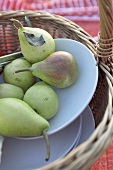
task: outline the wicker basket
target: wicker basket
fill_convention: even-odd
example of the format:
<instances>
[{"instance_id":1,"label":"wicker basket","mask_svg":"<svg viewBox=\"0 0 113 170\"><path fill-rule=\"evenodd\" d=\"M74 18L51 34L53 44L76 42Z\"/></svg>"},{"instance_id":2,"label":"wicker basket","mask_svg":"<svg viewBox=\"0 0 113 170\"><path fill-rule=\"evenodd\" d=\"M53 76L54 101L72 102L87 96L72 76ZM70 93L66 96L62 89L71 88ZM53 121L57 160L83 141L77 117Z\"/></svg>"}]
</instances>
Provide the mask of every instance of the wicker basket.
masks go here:
<instances>
[{"instance_id":1,"label":"wicker basket","mask_svg":"<svg viewBox=\"0 0 113 170\"><path fill-rule=\"evenodd\" d=\"M95 42L92 37L79 26L72 22L60 16L38 11L32 12L34 11L18 11L0 12L0 50L3 55L11 53L16 51L19 46L19 42L17 34L17 31L12 24L10 20L11 18L15 18L23 22L24 26L26 24L23 17L28 16L33 24L33 27L37 27L42 28L46 30L55 38L67 38L77 40L85 45L93 52L98 64L99 68L99 79L96 91L90 103L91 108L93 113L96 125L96 129L89 139L85 142L72 151L66 156L60 160L49 165L43 168L40 168L40 170L60 170L64 169L69 170L88 170L97 159L103 154L110 144L113 138L113 118L112 113L113 109L112 109L113 87L112 89L113 81L113 66L112 59L113 51L112 53L113 37L113 31L112 23L113 25L112 17L113 13L112 12L112 0L99 0L100 18L100 32L98 35L98 43Z\"/></svg>"}]
</instances>

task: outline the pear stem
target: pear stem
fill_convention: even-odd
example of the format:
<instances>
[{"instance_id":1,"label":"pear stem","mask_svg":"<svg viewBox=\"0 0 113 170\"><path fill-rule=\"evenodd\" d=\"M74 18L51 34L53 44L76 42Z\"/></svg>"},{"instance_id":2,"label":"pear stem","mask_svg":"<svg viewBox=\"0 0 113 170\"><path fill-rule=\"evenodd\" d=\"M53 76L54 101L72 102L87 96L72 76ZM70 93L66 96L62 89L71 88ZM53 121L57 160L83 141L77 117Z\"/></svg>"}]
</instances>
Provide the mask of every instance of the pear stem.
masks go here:
<instances>
[{"instance_id":1,"label":"pear stem","mask_svg":"<svg viewBox=\"0 0 113 170\"><path fill-rule=\"evenodd\" d=\"M23 29L23 25L20 23L21 22L17 20L12 18L13 19L9 19L13 22L13 24L17 29L19 28L15 25L18 24L20 29Z\"/></svg>"},{"instance_id":2,"label":"pear stem","mask_svg":"<svg viewBox=\"0 0 113 170\"><path fill-rule=\"evenodd\" d=\"M50 145L47 132L47 129L44 129L43 132L43 134L46 144L47 151L45 160L48 161L50 157Z\"/></svg>"},{"instance_id":3,"label":"pear stem","mask_svg":"<svg viewBox=\"0 0 113 170\"><path fill-rule=\"evenodd\" d=\"M15 73L23 72L30 71L31 71L30 68L28 68L24 69L15 71Z\"/></svg>"}]
</instances>

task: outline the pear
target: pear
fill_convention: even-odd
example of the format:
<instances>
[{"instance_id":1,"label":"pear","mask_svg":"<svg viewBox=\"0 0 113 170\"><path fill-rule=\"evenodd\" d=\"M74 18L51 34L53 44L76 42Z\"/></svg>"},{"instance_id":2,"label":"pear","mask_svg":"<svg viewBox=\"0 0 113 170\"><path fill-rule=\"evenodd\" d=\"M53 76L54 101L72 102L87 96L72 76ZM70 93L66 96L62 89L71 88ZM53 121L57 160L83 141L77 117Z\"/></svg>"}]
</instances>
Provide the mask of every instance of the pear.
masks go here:
<instances>
[{"instance_id":1,"label":"pear","mask_svg":"<svg viewBox=\"0 0 113 170\"><path fill-rule=\"evenodd\" d=\"M19 87L11 84L3 83L1 84L0 85L0 98L10 98L8 97L13 98L21 99L22 100L24 96L24 91Z\"/></svg>"},{"instance_id":2,"label":"pear","mask_svg":"<svg viewBox=\"0 0 113 170\"><path fill-rule=\"evenodd\" d=\"M36 111L37 111L38 114L48 120L52 118L54 116L55 116L58 110L59 103L57 94L56 93L52 88L51 86L46 83L42 81L43 82L39 82L35 84L27 90L24 96L23 100Z\"/></svg>"},{"instance_id":3,"label":"pear","mask_svg":"<svg viewBox=\"0 0 113 170\"><path fill-rule=\"evenodd\" d=\"M55 43L53 38L52 37L46 30L38 28L28 27L23 27L21 23L17 20L13 19L11 19L14 25L18 25L19 26L18 31L18 36L20 41L20 45L23 56L32 64L43 60L49 55L55 51ZM16 27L17 29L17 26Z\"/></svg>"},{"instance_id":4,"label":"pear","mask_svg":"<svg viewBox=\"0 0 113 170\"><path fill-rule=\"evenodd\" d=\"M12 62L5 66L4 70L3 71L3 78L5 82L6 83L14 85L19 87L23 89L24 91L24 92L29 88L36 82L36 78L32 75L33 74L29 72L16 74L15 75L15 71L18 69L30 68L31 66L31 64L27 61L21 58L17 59L16 59L12 61Z\"/></svg>"},{"instance_id":5,"label":"pear","mask_svg":"<svg viewBox=\"0 0 113 170\"><path fill-rule=\"evenodd\" d=\"M0 135L11 137L16 137L14 136L23 137L27 137L44 135L47 140L47 132L50 127L49 122L45 119L36 113L28 104L23 101L19 99L13 98L4 98L0 99ZM47 155L46 159L48 160L49 158L50 150L48 140L46 142L47 147L48 145Z\"/></svg>"},{"instance_id":6,"label":"pear","mask_svg":"<svg viewBox=\"0 0 113 170\"><path fill-rule=\"evenodd\" d=\"M44 60L37 63L33 64L31 68L29 68L18 70L14 73L25 72L23 71L28 71L32 72L33 75L41 79L47 83L53 86L60 88L64 88L72 85L76 80L78 76L78 65L76 60L74 56L67 52L63 51L59 51L55 52L50 55Z\"/></svg>"}]
</instances>

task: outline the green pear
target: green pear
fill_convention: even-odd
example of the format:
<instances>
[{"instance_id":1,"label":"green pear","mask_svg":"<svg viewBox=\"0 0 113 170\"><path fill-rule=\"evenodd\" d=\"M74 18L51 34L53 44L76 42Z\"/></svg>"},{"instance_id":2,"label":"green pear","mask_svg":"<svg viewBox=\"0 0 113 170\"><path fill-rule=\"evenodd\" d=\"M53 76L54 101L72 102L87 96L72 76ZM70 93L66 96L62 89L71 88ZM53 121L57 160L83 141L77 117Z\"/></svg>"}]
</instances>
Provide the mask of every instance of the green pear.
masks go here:
<instances>
[{"instance_id":1,"label":"green pear","mask_svg":"<svg viewBox=\"0 0 113 170\"><path fill-rule=\"evenodd\" d=\"M55 116L58 110L59 103L57 94L56 93L52 88L51 86L46 83L42 81L43 82L39 82L35 84L27 90L24 96L23 100L27 103L35 110L36 110L38 114L48 120L52 118L54 116Z\"/></svg>"},{"instance_id":2,"label":"green pear","mask_svg":"<svg viewBox=\"0 0 113 170\"><path fill-rule=\"evenodd\" d=\"M28 136L38 136L42 135L44 129L48 130L50 125L49 124L47 120L46 120L35 112L28 104L23 101L19 99L13 98L4 98L0 99L0 135L7 136Z\"/></svg>"},{"instance_id":3,"label":"green pear","mask_svg":"<svg viewBox=\"0 0 113 170\"><path fill-rule=\"evenodd\" d=\"M28 71L32 72L33 75L41 79L47 83L53 86L60 88L64 88L72 85L76 80L78 76L78 65L76 60L74 56L67 52L63 51L58 51L53 53L44 60L37 63L33 64L31 68L21 69L23 70L18 70L14 73L25 72L23 71Z\"/></svg>"},{"instance_id":4,"label":"green pear","mask_svg":"<svg viewBox=\"0 0 113 170\"><path fill-rule=\"evenodd\" d=\"M21 50L23 55L26 59L27 60L32 64L43 60L49 56L47 55L49 55L55 51L55 43L53 38L52 37L46 30L38 28L28 27L23 27L21 23L17 20L13 19L11 19L14 25L19 25L18 34L18 38L19 36Z\"/></svg>"},{"instance_id":5,"label":"green pear","mask_svg":"<svg viewBox=\"0 0 113 170\"><path fill-rule=\"evenodd\" d=\"M36 82L36 78L32 75L33 74L29 72L23 73L15 74L15 71L18 69L30 68L31 66L31 64L27 61L21 58L17 59L16 59L12 61L12 62L5 66L4 70L3 71L3 76L5 83L11 84L19 87L23 89L24 91L24 92L29 88Z\"/></svg>"},{"instance_id":6,"label":"green pear","mask_svg":"<svg viewBox=\"0 0 113 170\"><path fill-rule=\"evenodd\" d=\"M19 87L11 84L3 83L1 84L0 85L0 98L14 98L21 99L22 100L24 96L24 91Z\"/></svg>"},{"instance_id":7,"label":"green pear","mask_svg":"<svg viewBox=\"0 0 113 170\"><path fill-rule=\"evenodd\" d=\"M47 132L50 127L48 121L36 113L28 104L23 101L19 99L13 98L4 98L0 99L0 135L11 137L16 137L14 136L23 137L27 137L45 135L47 138ZM47 159L48 161L50 152L49 149L51 148L47 148L48 150L46 159ZM48 141L46 141L46 145L49 147Z\"/></svg>"}]
</instances>

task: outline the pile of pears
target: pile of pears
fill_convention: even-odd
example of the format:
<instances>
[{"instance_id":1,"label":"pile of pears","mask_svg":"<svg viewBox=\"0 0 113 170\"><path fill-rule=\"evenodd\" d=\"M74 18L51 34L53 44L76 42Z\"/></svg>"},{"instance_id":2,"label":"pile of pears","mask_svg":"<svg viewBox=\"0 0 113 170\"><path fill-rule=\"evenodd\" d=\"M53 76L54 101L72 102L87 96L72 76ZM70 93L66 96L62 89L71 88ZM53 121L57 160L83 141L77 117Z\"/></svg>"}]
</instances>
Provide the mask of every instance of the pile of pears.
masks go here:
<instances>
[{"instance_id":1,"label":"pile of pears","mask_svg":"<svg viewBox=\"0 0 113 170\"><path fill-rule=\"evenodd\" d=\"M46 141L47 151L46 160L49 160L50 154L50 148L47 134L50 127L49 120L53 118L57 114L59 107L59 103L58 96L53 87L60 88L65 88L70 86L76 82L78 75L78 65L76 59L69 53L65 51L59 51L55 52L55 44L54 40L50 34L46 31L42 29L38 28L29 27L25 27L17 20L11 19L14 25L18 30L18 36L20 41L20 45L23 56L22 58L15 59L5 66L3 70L3 75L4 83L0 84L0 135L12 137L16 136L21 137L27 137L38 136L43 135Z\"/></svg>"}]
</instances>

